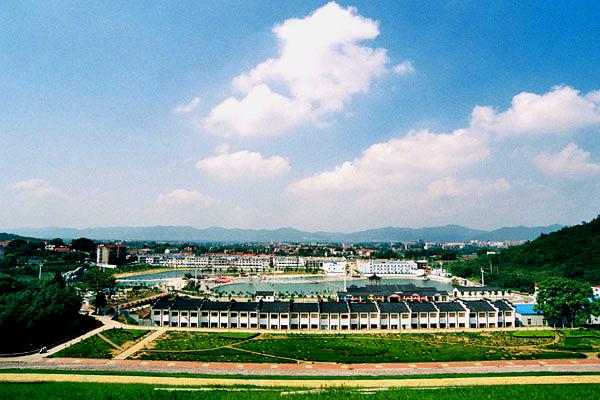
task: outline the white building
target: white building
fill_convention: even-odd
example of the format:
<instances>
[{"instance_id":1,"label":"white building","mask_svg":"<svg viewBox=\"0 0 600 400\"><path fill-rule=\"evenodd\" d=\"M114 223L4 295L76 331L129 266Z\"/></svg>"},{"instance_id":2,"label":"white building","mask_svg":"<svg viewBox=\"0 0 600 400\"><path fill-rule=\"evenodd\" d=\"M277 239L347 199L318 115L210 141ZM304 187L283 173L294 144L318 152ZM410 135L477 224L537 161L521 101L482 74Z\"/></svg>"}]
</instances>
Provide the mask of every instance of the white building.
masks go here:
<instances>
[{"instance_id":1,"label":"white building","mask_svg":"<svg viewBox=\"0 0 600 400\"><path fill-rule=\"evenodd\" d=\"M305 267L306 264L304 258L299 257L281 256L276 256L272 258L272 263L273 267L276 271L295 270L306 268Z\"/></svg>"},{"instance_id":2,"label":"white building","mask_svg":"<svg viewBox=\"0 0 600 400\"><path fill-rule=\"evenodd\" d=\"M348 261L326 261L328 262L323 262L322 266L323 272L324 270L325 275L346 275L348 270Z\"/></svg>"},{"instance_id":3,"label":"white building","mask_svg":"<svg viewBox=\"0 0 600 400\"><path fill-rule=\"evenodd\" d=\"M358 270L365 275L405 275L420 276L425 274L424 270L418 268L417 263L410 261L398 261L377 260L373 261L358 261Z\"/></svg>"}]
</instances>

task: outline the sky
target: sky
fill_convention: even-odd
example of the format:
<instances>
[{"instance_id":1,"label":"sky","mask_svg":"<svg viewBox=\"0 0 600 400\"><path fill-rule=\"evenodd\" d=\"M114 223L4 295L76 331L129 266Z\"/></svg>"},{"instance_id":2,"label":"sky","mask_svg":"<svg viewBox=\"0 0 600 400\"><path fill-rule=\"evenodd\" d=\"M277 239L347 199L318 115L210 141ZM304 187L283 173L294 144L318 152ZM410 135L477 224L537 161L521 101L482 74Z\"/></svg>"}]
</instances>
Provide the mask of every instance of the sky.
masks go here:
<instances>
[{"instance_id":1,"label":"sky","mask_svg":"<svg viewBox=\"0 0 600 400\"><path fill-rule=\"evenodd\" d=\"M418 227L457 224L483 229L520 225L576 224L600 214L600 6L597 2L423 1L255 2L222 0L140 3L38 1L4 2L0 11L0 229L53 226L72 227L182 225L199 227L274 228L289 226L307 230L349 231L386 226Z\"/></svg>"}]
</instances>

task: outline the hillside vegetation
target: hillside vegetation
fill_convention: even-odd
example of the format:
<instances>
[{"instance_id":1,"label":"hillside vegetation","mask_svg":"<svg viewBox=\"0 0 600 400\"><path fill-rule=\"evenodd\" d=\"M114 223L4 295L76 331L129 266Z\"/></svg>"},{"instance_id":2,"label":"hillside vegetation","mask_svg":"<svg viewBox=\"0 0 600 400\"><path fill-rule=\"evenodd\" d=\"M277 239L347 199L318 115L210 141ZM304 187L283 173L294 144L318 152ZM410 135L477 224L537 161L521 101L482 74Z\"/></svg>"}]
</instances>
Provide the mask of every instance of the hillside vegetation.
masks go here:
<instances>
[{"instance_id":1,"label":"hillside vegetation","mask_svg":"<svg viewBox=\"0 0 600 400\"><path fill-rule=\"evenodd\" d=\"M495 255L481 255L475 259L453 263L450 267L453 274L464 277L480 279L482 267L485 273L485 283L514 289L532 291L534 284L550 277L564 277L595 285L600 284L600 216L587 223L565 228L553 233L543 234L538 238L528 243L507 249Z\"/></svg>"}]
</instances>

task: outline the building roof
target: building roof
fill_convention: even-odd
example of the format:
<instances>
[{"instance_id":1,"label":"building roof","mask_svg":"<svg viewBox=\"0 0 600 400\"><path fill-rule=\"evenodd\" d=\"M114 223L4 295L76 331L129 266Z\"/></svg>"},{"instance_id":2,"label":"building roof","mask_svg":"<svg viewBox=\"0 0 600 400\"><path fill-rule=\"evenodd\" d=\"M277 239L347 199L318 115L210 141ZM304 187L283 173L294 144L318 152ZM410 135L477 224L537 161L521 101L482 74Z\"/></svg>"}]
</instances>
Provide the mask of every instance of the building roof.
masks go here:
<instances>
[{"instance_id":1,"label":"building roof","mask_svg":"<svg viewBox=\"0 0 600 400\"><path fill-rule=\"evenodd\" d=\"M463 292L467 292L494 291L504 291L501 288L493 286L486 285L484 286L458 286L456 289Z\"/></svg>"},{"instance_id":2,"label":"building roof","mask_svg":"<svg viewBox=\"0 0 600 400\"><path fill-rule=\"evenodd\" d=\"M408 305L412 312L435 312L439 311L437 309L432 302L412 302L408 304Z\"/></svg>"},{"instance_id":3,"label":"building roof","mask_svg":"<svg viewBox=\"0 0 600 400\"><path fill-rule=\"evenodd\" d=\"M382 313L406 313L410 312L405 302L381 302L377 304L379 308L381 312Z\"/></svg>"},{"instance_id":4,"label":"building roof","mask_svg":"<svg viewBox=\"0 0 600 400\"><path fill-rule=\"evenodd\" d=\"M351 313L352 312L365 312L369 313L378 311L377 306L373 303L350 303L349 305Z\"/></svg>"},{"instance_id":5,"label":"building roof","mask_svg":"<svg viewBox=\"0 0 600 400\"><path fill-rule=\"evenodd\" d=\"M207 311L226 311L228 310L230 306L230 302L213 301L209 300L205 302L204 302L201 308L202 310Z\"/></svg>"},{"instance_id":6,"label":"building roof","mask_svg":"<svg viewBox=\"0 0 600 400\"><path fill-rule=\"evenodd\" d=\"M345 313L349 313L349 308L347 303L343 302L321 302L320 304L319 302L321 314L322 313L339 313L337 314Z\"/></svg>"},{"instance_id":7,"label":"building roof","mask_svg":"<svg viewBox=\"0 0 600 400\"><path fill-rule=\"evenodd\" d=\"M463 303L470 311L475 312L487 312L496 311L496 309L490 305L490 303L484 300L473 300L471 301L464 301Z\"/></svg>"},{"instance_id":8,"label":"building roof","mask_svg":"<svg viewBox=\"0 0 600 400\"><path fill-rule=\"evenodd\" d=\"M319 304L317 303L298 303L294 302L292 303L291 304L291 312L310 313L318 313L319 311Z\"/></svg>"},{"instance_id":9,"label":"building roof","mask_svg":"<svg viewBox=\"0 0 600 400\"><path fill-rule=\"evenodd\" d=\"M289 313L290 311L290 302L286 302L276 301L274 302L261 302L260 308L261 312L272 313Z\"/></svg>"},{"instance_id":10,"label":"building roof","mask_svg":"<svg viewBox=\"0 0 600 400\"><path fill-rule=\"evenodd\" d=\"M507 302L503 300L497 300L492 302L492 305L498 309L500 311L512 311L513 309L513 307Z\"/></svg>"},{"instance_id":11,"label":"building roof","mask_svg":"<svg viewBox=\"0 0 600 400\"><path fill-rule=\"evenodd\" d=\"M274 296L275 294L275 292L273 291L256 291L256 296L263 296L261 297Z\"/></svg>"},{"instance_id":12,"label":"building roof","mask_svg":"<svg viewBox=\"0 0 600 400\"><path fill-rule=\"evenodd\" d=\"M258 311L259 307L259 303L255 302L239 302L232 300L230 304L230 306L229 310L232 311Z\"/></svg>"},{"instance_id":13,"label":"building roof","mask_svg":"<svg viewBox=\"0 0 600 400\"><path fill-rule=\"evenodd\" d=\"M435 304L438 309L442 312L455 312L466 311L466 310L462 304L458 302L454 301L450 302L436 302Z\"/></svg>"},{"instance_id":14,"label":"building roof","mask_svg":"<svg viewBox=\"0 0 600 400\"><path fill-rule=\"evenodd\" d=\"M542 310L534 310L535 304L531 303L527 303L529 304L513 304L515 308L516 312L522 315L542 315L544 314Z\"/></svg>"},{"instance_id":15,"label":"building roof","mask_svg":"<svg viewBox=\"0 0 600 400\"><path fill-rule=\"evenodd\" d=\"M197 310L201 307L203 303L203 299L197 299L185 297L177 297L174 301L170 309L173 310Z\"/></svg>"},{"instance_id":16,"label":"building roof","mask_svg":"<svg viewBox=\"0 0 600 400\"><path fill-rule=\"evenodd\" d=\"M170 309L171 305L173 304L173 300L171 300L167 298L162 297L158 299L152 304L152 308L157 309Z\"/></svg>"}]
</instances>

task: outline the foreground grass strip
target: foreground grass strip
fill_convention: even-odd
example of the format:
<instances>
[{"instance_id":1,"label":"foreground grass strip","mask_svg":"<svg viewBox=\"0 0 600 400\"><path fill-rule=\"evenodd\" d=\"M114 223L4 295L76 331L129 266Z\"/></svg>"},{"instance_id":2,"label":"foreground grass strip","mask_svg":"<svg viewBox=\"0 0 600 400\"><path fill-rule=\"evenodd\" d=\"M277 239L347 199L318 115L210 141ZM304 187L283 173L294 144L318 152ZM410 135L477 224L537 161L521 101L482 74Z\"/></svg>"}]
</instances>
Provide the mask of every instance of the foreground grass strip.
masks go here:
<instances>
[{"instance_id":1,"label":"foreground grass strip","mask_svg":"<svg viewBox=\"0 0 600 400\"><path fill-rule=\"evenodd\" d=\"M192 378L98 375L72 374L14 374L0 374L0 382L74 382L97 383L148 384L170 386L240 386L249 385L263 387L325 388L348 387L378 388L385 387L391 388L408 387L447 387L513 385L526 385L531 384L540 385L563 384L600 384L600 375L594 375L525 376L491 377L449 378L414 379L349 380L345 379L327 380L299 380L253 379L250 384L249 379L197 378Z\"/></svg>"},{"instance_id":2,"label":"foreground grass strip","mask_svg":"<svg viewBox=\"0 0 600 400\"><path fill-rule=\"evenodd\" d=\"M155 400L182 400L202 398L209 398L213 400L227 400L243 396L244 400L268 400L290 398L297 400L320 399L336 399L345 400L372 399L379 400L395 398L409 400L479 400L483 399L492 400L516 399L541 400L583 399L590 400L600 399L600 385L549 385L535 386L531 385L502 387L498 386L463 387L459 388L445 387L438 390L431 388L424 390L412 388L380 389L360 389L338 388L297 390L280 388L275 388L256 390L256 388L235 388L235 393L231 393L233 388L164 388L177 390L159 390L151 385L135 385L80 383L39 383L35 384L5 383L0 385L1 398L8 400L25 398L29 400L68 399Z\"/></svg>"},{"instance_id":3,"label":"foreground grass strip","mask_svg":"<svg viewBox=\"0 0 600 400\"><path fill-rule=\"evenodd\" d=\"M21 374L25 373L36 374L71 374L86 375L131 376L193 378L205 378L212 379L219 376L223 379L243 379L247 381L267 379L278 380L341 380L339 379L350 380L421 379L442 378L490 377L529 376L573 376L596 375L600 376L600 372L589 371L575 372L552 372L548 371L483 373L449 373L410 375L357 375L347 376L325 375L251 375L233 374L229 375L217 374L170 373L154 372L128 371L114 371L78 370L75 372L71 370L39 369L0 369L0 373L8 373Z\"/></svg>"}]
</instances>

